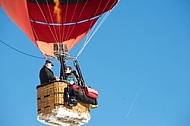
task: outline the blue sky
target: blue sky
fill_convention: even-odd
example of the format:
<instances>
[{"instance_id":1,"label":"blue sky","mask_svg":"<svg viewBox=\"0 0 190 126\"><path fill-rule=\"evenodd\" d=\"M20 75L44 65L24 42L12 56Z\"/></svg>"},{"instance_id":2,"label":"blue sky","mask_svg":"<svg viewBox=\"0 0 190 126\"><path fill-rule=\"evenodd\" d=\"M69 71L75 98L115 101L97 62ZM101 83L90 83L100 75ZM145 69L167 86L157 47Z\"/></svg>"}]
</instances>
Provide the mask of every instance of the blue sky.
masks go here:
<instances>
[{"instance_id":1,"label":"blue sky","mask_svg":"<svg viewBox=\"0 0 190 126\"><path fill-rule=\"evenodd\" d=\"M136 0L121 0L108 18L92 39L78 59L85 80L87 84L95 88L99 91L99 107L91 111L91 122L85 126L177 126L190 126L190 116L190 53L190 0L161 0L157 1L147 0L140 1ZM40 68L44 65L44 60L30 57L17 52L0 43L0 53L1 61L0 72L1 78L0 94L1 103L0 105L1 111L0 115L1 119L0 125L5 126L46 126L37 121L36 87L39 83L38 75ZM0 6L0 40L8 44L17 49L30 54L41 57L41 53L36 47L16 25L12 23ZM53 70L57 76L59 73L59 65L56 61ZM80 47L76 46L71 52L74 56Z\"/></svg>"}]
</instances>

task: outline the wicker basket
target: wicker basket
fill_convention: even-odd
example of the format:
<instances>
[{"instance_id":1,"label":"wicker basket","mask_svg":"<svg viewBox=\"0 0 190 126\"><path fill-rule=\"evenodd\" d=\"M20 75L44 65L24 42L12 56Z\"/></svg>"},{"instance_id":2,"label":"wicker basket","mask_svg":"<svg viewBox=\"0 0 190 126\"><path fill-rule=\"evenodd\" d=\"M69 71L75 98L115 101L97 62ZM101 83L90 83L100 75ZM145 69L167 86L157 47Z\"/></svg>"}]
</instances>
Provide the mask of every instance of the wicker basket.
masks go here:
<instances>
[{"instance_id":1,"label":"wicker basket","mask_svg":"<svg viewBox=\"0 0 190 126\"><path fill-rule=\"evenodd\" d=\"M80 103L76 104L78 105L73 107L65 105L64 104L64 88L68 87L67 86L67 83L64 81L60 81L58 82L53 82L42 85L37 86L37 97L38 115L38 120L43 123L55 125L55 124L60 125L65 124L63 123L70 124L83 124L88 123L88 122L90 119L90 113L89 104ZM62 111L63 110L65 111L61 114L65 116L61 116L60 111ZM69 117L73 115L77 115L74 117ZM53 120L52 118L53 115Z\"/></svg>"}]
</instances>

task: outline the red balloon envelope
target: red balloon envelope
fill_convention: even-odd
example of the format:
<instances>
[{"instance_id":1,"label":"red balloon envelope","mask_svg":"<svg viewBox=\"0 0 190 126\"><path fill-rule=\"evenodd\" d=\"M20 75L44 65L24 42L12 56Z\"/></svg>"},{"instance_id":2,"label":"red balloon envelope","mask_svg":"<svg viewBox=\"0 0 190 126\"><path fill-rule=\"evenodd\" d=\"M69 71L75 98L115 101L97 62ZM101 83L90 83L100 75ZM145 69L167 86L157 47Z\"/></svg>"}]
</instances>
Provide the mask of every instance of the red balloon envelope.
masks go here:
<instances>
[{"instance_id":1,"label":"red balloon envelope","mask_svg":"<svg viewBox=\"0 0 190 126\"><path fill-rule=\"evenodd\" d=\"M45 55L54 57L53 49L55 43L62 43L67 45L68 51L77 44L88 32L96 22L101 15L106 12L110 10L117 4L118 0L0 0L0 5L7 14L15 24L22 29L25 33L41 51Z\"/></svg>"}]
</instances>

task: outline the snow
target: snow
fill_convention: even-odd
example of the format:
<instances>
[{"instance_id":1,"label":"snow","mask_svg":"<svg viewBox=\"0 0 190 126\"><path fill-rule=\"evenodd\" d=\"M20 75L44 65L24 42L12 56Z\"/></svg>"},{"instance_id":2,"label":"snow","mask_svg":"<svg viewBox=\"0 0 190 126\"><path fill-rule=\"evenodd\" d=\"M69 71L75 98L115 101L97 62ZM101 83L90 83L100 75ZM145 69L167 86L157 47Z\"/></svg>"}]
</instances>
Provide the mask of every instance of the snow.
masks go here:
<instances>
[{"instance_id":1,"label":"snow","mask_svg":"<svg viewBox=\"0 0 190 126\"><path fill-rule=\"evenodd\" d=\"M42 123L53 126L80 126L89 122L90 118L91 118L89 113L79 113L72 111L72 109L59 108L57 109L52 110L52 113L46 114L45 114L42 113L38 115L37 120Z\"/></svg>"}]
</instances>

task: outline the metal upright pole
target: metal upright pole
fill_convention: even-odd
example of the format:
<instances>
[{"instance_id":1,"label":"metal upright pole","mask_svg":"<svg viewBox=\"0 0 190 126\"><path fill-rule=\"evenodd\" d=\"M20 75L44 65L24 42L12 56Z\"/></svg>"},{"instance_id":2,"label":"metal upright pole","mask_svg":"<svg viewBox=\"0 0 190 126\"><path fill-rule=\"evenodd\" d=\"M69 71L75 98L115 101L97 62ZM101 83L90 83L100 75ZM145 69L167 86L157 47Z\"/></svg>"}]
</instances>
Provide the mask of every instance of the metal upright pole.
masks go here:
<instances>
[{"instance_id":1,"label":"metal upright pole","mask_svg":"<svg viewBox=\"0 0 190 126\"><path fill-rule=\"evenodd\" d=\"M59 61L60 59L60 79L65 80L66 80L65 69L66 69L65 58L64 56L60 56Z\"/></svg>"},{"instance_id":2,"label":"metal upright pole","mask_svg":"<svg viewBox=\"0 0 190 126\"><path fill-rule=\"evenodd\" d=\"M74 64L79 75L79 81L81 81L80 85L81 84L80 86L84 87L85 85L85 84L81 71L77 60L75 58L74 63Z\"/></svg>"},{"instance_id":3,"label":"metal upright pole","mask_svg":"<svg viewBox=\"0 0 190 126\"><path fill-rule=\"evenodd\" d=\"M66 80L65 70L66 68L66 62L65 62L67 57L66 53L68 52L67 45L60 43L55 43L54 46L54 53L56 57L57 57L60 62L60 79L62 80Z\"/></svg>"}]
</instances>

